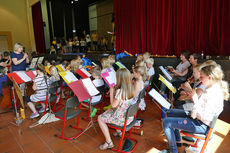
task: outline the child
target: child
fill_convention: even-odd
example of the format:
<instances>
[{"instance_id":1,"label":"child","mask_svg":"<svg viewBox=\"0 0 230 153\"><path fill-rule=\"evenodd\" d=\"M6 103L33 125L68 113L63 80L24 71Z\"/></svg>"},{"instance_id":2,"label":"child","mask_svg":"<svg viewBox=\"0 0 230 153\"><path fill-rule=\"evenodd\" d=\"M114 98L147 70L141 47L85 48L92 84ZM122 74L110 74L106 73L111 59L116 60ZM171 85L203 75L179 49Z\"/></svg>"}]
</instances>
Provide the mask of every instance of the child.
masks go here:
<instances>
[{"instance_id":1,"label":"child","mask_svg":"<svg viewBox=\"0 0 230 153\"><path fill-rule=\"evenodd\" d=\"M92 68L90 72L93 78L93 81L92 81L95 86L95 87L99 87L104 86L104 82L101 77L101 68L98 66L96 66ZM92 105L94 105L94 103L99 102L101 100L102 96L100 93L99 95L93 96L91 102ZM96 115L97 109L92 106L92 114L91 112L90 117L94 117ZM89 100L85 100L87 101L83 101L89 103ZM85 105L83 105L87 107L89 106Z\"/></svg>"},{"instance_id":2,"label":"child","mask_svg":"<svg viewBox=\"0 0 230 153\"><path fill-rule=\"evenodd\" d=\"M114 147L113 143L111 139L107 123L111 124L115 124L119 126L123 126L124 125L125 117L125 113L129 107L132 103L133 96L133 85L131 80L131 76L132 77L129 71L125 68L121 68L116 72L117 84L115 87L111 87L110 90L110 102L112 106L113 107L102 114L98 116L98 122L101 129L104 135L106 140L104 144L100 145L100 149L103 150L109 149ZM133 118L129 118L127 124L129 124L132 122ZM121 135L121 131L117 131L116 133L115 131L115 135Z\"/></svg>"},{"instance_id":3,"label":"child","mask_svg":"<svg viewBox=\"0 0 230 153\"><path fill-rule=\"evenodd\" d=\"M49 83L52 83L60 80L60 76L59 75L56 67L55 66L51 66L50 68L49 66L49 69L51 77L48 79L52 82Z\"/></svg>"},{"instance_id":4,"label":"child","mask_svg":"<svg viewBox=\"0 0 230 153\"><path fill-rule=\"evenodd\" d=\"M45 105L44 103L40 104L42 105L42 108L38 111L40 112L38 113L33 103L34 102L45 101L46 99L47 94L48 90L47 89L50 83L49 79L48 78L45 74L45 70L43 65L41 64L37 64L35 70L36 68L37 75L34 79L33 81L33 85L32 87L34 91L35 89L35 94L33 94L29 97L26 97L27 104L32 111L33 112L30 117L30 118L34 118L39 117L39 114L40 113L43 113L45 110Z\"/></svg>"},{"instance_id":5,"label":"child","mask_svg":"<svg viewBox=\"0 0 230 153\"><path fill-rule=\"evenodd\" d=\"M100 62L101 62L102 69L101 73L107 72L106 71L107 69L111 67L111 63L109 59L105 57L103 57Z\"/></svg>"},{"instance_id":6,"label":"child","mask_svg":"<svg viewBox=\"0 0 230 153\"><path fill-rule=\"evenodd\" d=\"M85 51L86 45L86 41L82 38L81 37L80 46L80 51L83 52Z\"/></svg>"},{"instance_id":7,"label":"child","mask_svg":"<svg viewBox=\"0 0 230 153\"><path fill-rule=\"evenodd\" d=\"M142 56L141 54L137 56L136 63L140 61L143 61L143 54Z\"/></svg>"},{"instance_id":8,"label":"child","mask_svg":"<svg viewBox=\"0 0 230 153\"><path fill-rule=\"evenodd\" d=\"M150 58L150 53L149 52L145 52L143 55L143 61L146 62L146 60Z\"/></svg>"},{"instance_id":9,"label":"child","mask_svg":"<svg viewBox=\"0 0 230 153\"><path fill-rule=\"evenodd\" d=\"M155 73L155 71L153 67L154 61L152 58L148 58L146 61L147 73L147 79L145 83L146 86L148 86L151 75L152 77Z\"/></svg>"},{"instance_id":10,"label":"child","mask_svg":"<svg viewBox=\"0 0 230 153\"><path fill-rule=\"evenodd\" d=\"M145 85L144 81L146 77L146 71L145 67L141 66L136 66L136 68L135 66L133 70L134 82L134 102L135 104L138 99L138 96L140 92L140 91L144 89L144 83ZM139 107L142 111L145 110L146 105L144 99L145 98L141 99L141 101L139 105Z\"/></svg>"}]
</instances>

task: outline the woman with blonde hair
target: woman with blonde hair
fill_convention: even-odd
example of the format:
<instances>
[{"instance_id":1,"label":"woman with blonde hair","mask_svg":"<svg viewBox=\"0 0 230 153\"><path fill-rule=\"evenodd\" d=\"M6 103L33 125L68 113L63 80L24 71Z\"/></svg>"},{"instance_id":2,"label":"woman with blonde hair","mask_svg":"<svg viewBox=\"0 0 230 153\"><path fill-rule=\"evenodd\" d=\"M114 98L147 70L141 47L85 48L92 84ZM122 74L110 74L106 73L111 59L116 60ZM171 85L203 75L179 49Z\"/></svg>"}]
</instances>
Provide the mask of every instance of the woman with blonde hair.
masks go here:
<instances>
[{"instance_id":1,"label":"woman with blonde hair","mask_svg":"<svg viewBox=\"0 0 230 153\"><path fill-rule=\"evenodd\" d=\"M121 68L116 72L117 84L115 87L111 87L110 90L110 102L112 106L113 107L102 114L98 116L98 122L106 140L104 144L100 145L100 150L105 150L114 147L109 131L107 124L115 124L121 126L125 125L124 124L125 118L125 113L129 107L132 103L133 96L133 90L132 77L130 71L125 68ZM129 118L127 124L131 123L131 122L134 118ZM116 132L120 133L120 130Z\"/></svg>"},{"instance_id":2,"label":"woman with blonde hair","mask_svg":"<svg viewBox=\"0 0 230 153\"><path fill-rule=\"evenodd\" d=\"M167 139L169 144L170 152L174 153L178 153L176 142L180 142L180 135L179 130L182 130L194 133L205 134L209 128L214 116L218 116L223 110L224 104L224 100L229 100L229 87L227 82L223 80L224 75L220 65L216 64L210 64L204 63L200 68L200 80L206 87L205 91L204 91L199 98L194 88L193 90L189 91L189 95L194 103L194 105L190 116L185 111L181 110L172 109L167 112L167 117L163 121L163 128Z\"/></svg>"}]
</instances>

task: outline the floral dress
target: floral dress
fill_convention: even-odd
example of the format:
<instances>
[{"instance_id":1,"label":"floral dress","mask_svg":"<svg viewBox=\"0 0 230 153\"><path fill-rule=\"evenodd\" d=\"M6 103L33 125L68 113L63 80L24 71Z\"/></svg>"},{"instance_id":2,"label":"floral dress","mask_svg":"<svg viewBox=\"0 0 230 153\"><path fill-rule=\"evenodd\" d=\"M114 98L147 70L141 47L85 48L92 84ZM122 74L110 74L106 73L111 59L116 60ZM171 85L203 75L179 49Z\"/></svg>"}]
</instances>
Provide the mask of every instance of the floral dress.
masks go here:
<instances>
[{"instance_id":1,"label":"floral dress","mask_svg":"<svg viewBox=\"0 0 230 153\"><path fill-rule=\"evenodd\" d=\"M108 110L101 115L102 120L106 123L114 124L119 126L123 126L124 125L125 117L127 110L132 103L132 99L124 100L121 99L121 93L119 88L116 92L115 100L116 99L117 99L121 102L120 103L117 108L112 108ZM130 117L127 122L127 125L131 123L133 121L133 117Z\"/></svg>"}]
</instances>

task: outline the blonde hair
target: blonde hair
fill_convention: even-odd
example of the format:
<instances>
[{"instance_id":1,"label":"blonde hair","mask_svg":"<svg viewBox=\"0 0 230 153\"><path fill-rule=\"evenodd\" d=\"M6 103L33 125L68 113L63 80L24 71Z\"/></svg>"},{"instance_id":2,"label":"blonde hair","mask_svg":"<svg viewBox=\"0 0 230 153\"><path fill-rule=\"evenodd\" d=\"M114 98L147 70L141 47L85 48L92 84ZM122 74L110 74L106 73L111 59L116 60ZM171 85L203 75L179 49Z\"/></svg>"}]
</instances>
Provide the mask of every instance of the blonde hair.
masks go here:
<instances>
[{"instance_id":1,"label":"blonde hair","mask_svg":"<svg viewBox=\"0 0 230 153\"><path fill-rule=\"evenodd\" d=\"M102 68L103 69L107 69L111 67L111 62L108 58L104 57L103 57L100 62L101 62Z\"/></svg>"},{"instance_id":2,"label":"blonde hair","mask_svg":"<svg viewBox=\"0 0 230 153\"><path fill-rule=\"evenodd\" d=\"M223 80L224 76L224 74L222 70L220 65L218 64L214 64L213 66L213 63L208 65L207 66L207 62L206 64L202 64L201 69L202 72L206 74L206 75L211 77L215 82L219 83L222 89L223 95L224 95L224 99L227 100L229 99L229 86L227 82Z\"/></svg>"},{"instance_id":3,"label":"blonde hair","mask_svg":"<svg viewBox=\"0 0 230 153\"><path fill-rule=\"evenodd\" d=\"M20 48L23 48L23 45L20 43L15 43L14 47L14 51L16 51Z\"/></svg>"},{"instance_id":4,"label":"blonde hair","mask_svg":"<svg viewBox=\"0 0 230 153\"><path fill-rule=\"evenodd\" d=\"M77 71L75 70L79 69L80 65L84 62L80 59L74 59L76 60L71 60L70 65L70 70Z\"/></svg>"},{"instance_id":5,"label":"blonde hair","mask_svg":"<svg viewBox=\"0 0 230 153\"><path fill-rule=\"evenodd\" d=\"M135 64L135 66L145 66L146 68L145 62L143 61L137 61Z\"/></svg>"},{"instance_id":6,"label":"blonde hair","mask_svg":"<svg viewBox=\"0 0 230 153\"><path fill-rule=\"evenodd\" d=\"M95 74L97 76L101 76L101 70L100 66L96 66L94 67L90 70L91 75L92 74Z\"/></svg>"},{"instance_id":7,"label":"blonde hair","mask_svg":"<svg viewBox=\"0 0 230 153\"><path fill-rule=\"evenodd\" d=\"M144 82L147 74L146 69L146 67L142 66L135 66L134 69L135 72L140 74L142 78L142 79Z\"/></svg>"},{"instance_id":8,"label":"blonde hair","mask_svg":"<svg viewBox=\"0 0 230 153\"><path fill-rule=\"evenodd\" d=\"M143 59L143 55L138 55L136 61L136 62L144 60Z\"/></svg>"},{"instance_id":9,"label":"blonde hair","mask_svg":"<svg viewBox=\"0 0 230 153\"><path fill-rule=\"evenodd\" d=\"M143 57L146 57L146 59L150 57L151 54L149 52L145 52L143 55Z\"/></svg>"},{"instance_id":10,"label":"blonde hair","mask_svg":"<svg viewBox=\"0 0 230 153\"><path fill-rule=\"evenodd\" d=\"M148 63L152 65L154 64L154 59L153 58L149 58L145 61L147 65Z\"/></svg>"},{"instance_id":11,"label":"blonde hair","mask_svg":"<svg viewBox=\"0 0 230 153\"><path fill-rule=\"evenodd\" d=\"M55 66L51 66L49 69L51 76L54 76L56 81L60 80L60 76L59 75L56 67Z\"/></svg>"},{"instance_id":12,"label":"blonde hair","mask_svg":"<svg viewBox=\"0 0 230 153\"><path fill-rule=\"evenodd\" d=\"M132 78L131 74L128 69L124 68L121 68L116 72L117 84L115 88L116 89L120 89L121 95L121 99L124 100L130 99L133 98L134 94L133 92L134 90L132 82Z\"/></svg>"}]
</instances>

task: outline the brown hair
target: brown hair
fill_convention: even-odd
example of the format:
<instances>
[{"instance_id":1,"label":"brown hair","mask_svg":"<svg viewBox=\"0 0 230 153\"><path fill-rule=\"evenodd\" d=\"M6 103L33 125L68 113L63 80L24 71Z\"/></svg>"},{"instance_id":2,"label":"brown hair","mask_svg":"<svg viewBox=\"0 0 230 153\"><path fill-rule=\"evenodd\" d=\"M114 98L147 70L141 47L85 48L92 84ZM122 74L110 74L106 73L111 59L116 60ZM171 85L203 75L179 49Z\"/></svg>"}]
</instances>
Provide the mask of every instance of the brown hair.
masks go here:
<instances>
[{"instance_id":1,"label":"brown hair","mask_svg":"<svg viewBox=\"0 0 230 153\"><path fill-rule=\"evenodd\" d=\"M95 74L97 76L101 76L101 70L100 66L96 66L94 67L90 70L91 75L92 74Z\"/></svg>"},{"instance_id":2,"label":"brown hair","mask_svg":"<svg viewBox=\"0 0 230 153\"><path fill-rule=\"evenodd\" d=\"M43 64L39 63L35 66L35 69L40 71L44 73L45 75L46 72L44 67Z\"/></svg>"}]
</instances>

